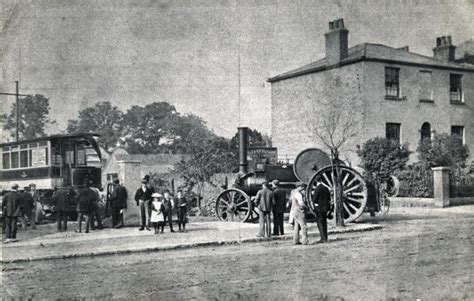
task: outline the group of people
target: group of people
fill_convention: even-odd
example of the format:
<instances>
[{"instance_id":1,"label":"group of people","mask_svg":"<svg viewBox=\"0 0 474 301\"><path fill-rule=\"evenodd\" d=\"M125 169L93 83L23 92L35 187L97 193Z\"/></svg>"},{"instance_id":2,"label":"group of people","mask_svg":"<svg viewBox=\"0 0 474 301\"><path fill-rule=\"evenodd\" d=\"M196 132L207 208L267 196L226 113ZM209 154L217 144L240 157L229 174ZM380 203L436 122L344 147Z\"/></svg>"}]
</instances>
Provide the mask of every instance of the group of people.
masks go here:
<instances>
[{"instance_id":1,"label":"group of people","mask_svg":"<svg viewBox=\"0 0 474 301\"><path fill-rule=\"evenodd\" d=\"M137 189L134 197L137 205L139 207L140 221L140 226L139 231L147 230L151 232L151 226L154 226L155 234L164 233L164 225L168 224L171 232L175 232L173 229L172 216L175 209L177 212L179 232L185 232L187 209L187 202L183 194L181 189L178 189L176 198L172 198L169 190L164 190L162 194L154 189L150 184L149 176L145 176L142 180L141 187Z\"/></svg>"},{"instance_id":2,"label":"group of people","mask_svg":"<svg viewBox=\"0 0 474 301\"><path fill-rule=\"evenodd\" d=\"M12 190L5 195L2 203L5 226L6 238L5 242L16 241L18 219L21 218L21 224L23 229L26 230L28 222L29 221L33 229L36 229L36 202L37 194L34 188L32 189L31 185L23 188L25 189L21 192L18 190L19 186L15 183L12 187Z\"/></svg>"},{"instance_id":3,"label":"group of people","mask_svg":"<svg viewBox=\"0 0 474 301\"><path fill-rule=\"evenodd\" d=\"M315 180L316 186L314 193L310 196L306 196L306 184L301 184L296 188L291 191L288 203L286 196L286 191L280 187L279 180L272 180L270 188L270 183L264 182L262 185L262 189L257 192L255 202L259 210L259 219L260 229L258 237L270 237L271 233L271 214L273 214L273 235L284 235L283 219L286 208L291 206L289 218L289 223L293 225L293 244L308 244L306 214L308 211L307 202L312 202L314 206L314 210L321 239L317 243L328 243L327 224L327 216L329 208L330 198L330 193L327 187L323 185L321 177L317 176ZM300 239L300 231L301 233L301 242Z\"/></svg>"}]
</instances>

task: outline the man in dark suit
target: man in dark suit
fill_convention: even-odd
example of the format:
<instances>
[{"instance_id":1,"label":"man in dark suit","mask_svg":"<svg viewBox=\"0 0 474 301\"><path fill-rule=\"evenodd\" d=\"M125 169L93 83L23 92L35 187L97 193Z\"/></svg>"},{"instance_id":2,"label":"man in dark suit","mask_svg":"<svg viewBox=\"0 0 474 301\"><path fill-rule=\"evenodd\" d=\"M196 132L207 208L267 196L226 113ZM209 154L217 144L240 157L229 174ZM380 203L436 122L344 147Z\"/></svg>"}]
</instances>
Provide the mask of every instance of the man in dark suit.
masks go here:
<instances>
[{"instance_id":1,"label":"man in dark suit","mask_svg":"<svg viewBox=\"0 0 474 301\"><path fill-rule=\"evenodd\" d=\"M124 226L123 219L123 209L127 209L127 198L128 196L126 188L120 185L119 179L115 178L113 181L114 185L112 194L110 199L112 211L112 226L115 228L119 228Z\"/></svg>"},{"instance_id":2,"label":"man in dark suit","mask_svg":"<svg viewBox=\"0 0 474 301\"><path fill-rule=\"evenodd\" d=\"M22 205L21 196L18 190L18 185L14 184L12 187L12 191L8 193L4 197L3 204L3 212L5 216L6 226L6 238L5 243L10 242L16 240L17 228L17 221L19 216L20 218L22 211Z\"/></svg>"},{"instance_id":3,"label":"man in dark suit","mask_svg":"<svg viewBox=\"0 0 474 301\"><path fill-rule=\"evenodd\" d=\"M79 191L77 208L78 216L78 230L75 231L81 234L82 230L82 219L85 215L86 228L85 233L89 233L91 215L93 214L93 202L95 202L97 197L96 192L91 189L90 186L91 183L87 180L85 180L84 187Z\"/></svg>"},{"instance_id":4,"label":"man in dark suit","mask_svg":"<svg viewBox=\"0 0 474 301\"><path fill-rule=\"evenodd\" d=\"M268 183L264 182L262 185L262 189L258 191L256 197L255 201L257 206L259 210L259 217L260 229L258 237L264 237L269 238L271 234L270 223L270 215L272 211L272 191L268 187Z\"/></svg>"},{"instance_id":5,"label":"man in dark suit","mask_svg":"<svg viewBox=\"0 0 474 301\"><path fill-rule=\"evenodd\" d=\"M23 230L27 230L27 221L31 221L30 222L32 226L32 229L36 229L36 225L35 220L36 217L34 213L35 206L35 202L32 195L31 195L29 186L26 186L21 194L22 208L22 226Z\"/></svg>"},{"instance_id":6,"label":"man in dark suit","mask_svg":"<svg viewBox=\"0 0 474 301\"><path fill-rule=\"evenodd\" d=\"M151 212L150 208L152 198L151 196L153 192L148 186L148 181L145 177L142 181L141 186L136 192L134 197L136 202L137 206L139 206L140 220L140 226L139 231L143 231L146 227L146 230L151 231L150 227L150 212Z\"/></svg>"},{"instance_id":7,"label":"man in dark suit","mask_svg":"<svg viewBox=\"0 0 474 301\"><path fill-rule=\"evenodd\" d=\"M313 200L317 222L318 227L320 234L321 239L317 243L328 243L327 222L327 216L329 208L330 202L330 192L328 188L322 184L322 178L318 175L315 179L316 185L317 185L313 196Z\"/></svg>"},{"instance_id":8,"label":"man in dark suit","mask_svg":"<svg viewBox=\"0 0 474 301\"><path fill-rule=\"evenodd\" d=\"M273 220L274 226L273 231L273 235L284 235L283 219L286 206L287 202L286 195L286 191L279 187L279 180L276 179L272 181L273 191L272 197L273 213Z\"/></svg>"},{"instance_id":9,"label":"man in dark suit","mask_svg":"<svg viewBox=\"0 0 474 301\"><path fill-rule=\"evenodd\" d=\"M181 189L178 189L177 193L176 202L177 213L178 221L179 232L185 232L186 217L187 209L187 201L185 197L184 197Z\"/></svg>"},{"instance_id":10,"label":"man in dark suit","mask_svg":"<svg viewBox=\"0 0 474 301\"><path fill-rule=\"evenodd\" d=\"M57 214L57 228L59 232L67 231L67 223L68 215L71 209L72 201L74 197L74 192L72 188L67 189L60 189L56 191L53 197L53 203L55 207Z\"/></svg>"},{"instance_id":11,"label":"man in dark suit","mask_svg":"<svg viewBox=\"0 0 474 301\"><path fill-rule=\"evenodd\" d=\"M176 232L173 230L172 221L172 215L174 207L174 200L171 198L169 190L165 190L163 194L163 201L164 213L163 211L164 217L164 224L168 223L170 228L170 232Z\"/></svg>"}]
</instances>

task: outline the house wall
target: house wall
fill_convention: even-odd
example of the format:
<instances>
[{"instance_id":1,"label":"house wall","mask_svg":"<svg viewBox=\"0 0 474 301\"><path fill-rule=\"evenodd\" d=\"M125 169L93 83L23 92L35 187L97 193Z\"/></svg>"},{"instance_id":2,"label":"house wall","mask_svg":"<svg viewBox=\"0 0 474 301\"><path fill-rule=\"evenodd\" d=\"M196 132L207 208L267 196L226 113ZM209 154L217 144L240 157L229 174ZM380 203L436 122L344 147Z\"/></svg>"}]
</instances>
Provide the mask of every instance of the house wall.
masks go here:
<instances>
[{"instance_id":1,"label":"house wall","mask_svg":"<svg viewBox=\"0 0 474 301\"><path fill-rule=\"evenodd\" d=\"M310 128L306 125L311 117L308 113L318 99L345 99L342 105L353 114L361 115L357 126L359 134L351 142L340 156L355 165L359 164L359 159L355 152L357 145L361 145L369 139L378 136L385 137L385 126L386 122L401 123L401 142L408 142L411 150L415 152L419 142L421 126L425 122L430 122L432 131L439 133L451 133L451 125L464 126L465 143L469 146L471 156L468 160L472 160L474 152L474 73L444 70L375 62L363 61L363 62L315 73L282 80L272 83L272 143L278 148L279 160L288 159L293 160L300 151L309 147L318 147L327 152L327 148L312 134ZM385 70L386 66L399 67L400 95L403 100L385 100ZM463 74L463 104L451 104L449 97L449 73ZM431 71L432 77L432 102L420 102L420 70ZM334 85L335 78L339 79L342 84ZM412 154L411 161L416 160L416 154ZM334 90L338 91L335 95Z\"/></svg>"},{"instance_id":2,"label":"house wall","mask_svg":"<svg viewBox=\"0 0 474 301\"><path fill-rule=\"evenodd\" d=\"M364 62L364 95L367 115L365 124L366 128L367 138L378 136L385 137L385 126L386 122L401 123L401 141L409 143L410 150L414 152L409 159L416 160L416 149L419 143L421 135L420 131L423 123L430 122L432 133L446 133L450 134L452 125L464 126L465 138L465 143L470 148L471 160L474 149L474 73L444 70L414 66L408 66L396 64L388 64L377 62ZM400 95L403 100L385 100L385 67L395 67L400 69L399 73ZM463 74L463 84L464 104L451 104L449 93L449 73ZM420 70L431 71L432 83L432 102L420 101Z\"/></svg>"},{"instance_id":3,"label":"house wall","mask_svg":"<svg viewBox=\"0 0 474 301\"><path fill-rule=\"evenodd\" d=\"M327 106L336 106L348 114L355 114L359 116L356 126L358 135L348 144L346 149L341 153L341 157L355 164L359 160L354 151L356 147L355 142L363 140L365 134L362 130L364 126L364 109L361 88L363 84L362 63L357 63L351 65L278 81L272 83L272 145L277 147L279 160L289 159L291 163L300 151L310 147L316 147L328 152L327 148L312 132L311 122L309 119L318 118L319 110L328 110Z\"/></svg>"}]
</instances>

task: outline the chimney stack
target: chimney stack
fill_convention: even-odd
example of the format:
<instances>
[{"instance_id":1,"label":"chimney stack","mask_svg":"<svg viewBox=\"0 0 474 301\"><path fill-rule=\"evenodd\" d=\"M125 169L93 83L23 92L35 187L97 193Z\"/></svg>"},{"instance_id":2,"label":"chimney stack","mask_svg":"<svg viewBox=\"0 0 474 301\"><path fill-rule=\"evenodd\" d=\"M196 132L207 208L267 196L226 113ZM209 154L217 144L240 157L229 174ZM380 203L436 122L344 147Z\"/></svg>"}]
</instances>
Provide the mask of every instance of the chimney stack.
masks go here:
<instances>
[{"instance_id":1,"label":"chimney stack","mask_svg":"<svg viewBox=\"0 0 474 301\"><path fill-rule=\"evenodd\" d=\"M455 50L456 46L452 45L452 41L451 36L440 36L442 37L437 37L436 42L436 46L433 50L434 54L434 58L445 61L454 61L455 59Z\"/></svg>"},{"instance_id":2,"label":"chimney stack","mask_svg":"<svg viewBox=\"0 0 474 301\"><path fill-rule=\"evenodd\" d=\"M248 146L248 127L238 127L239 145L239 174L243 175L247 173L248 171L247 150Z\"/></svg>"},{"instance_id":3,"label":"chimney stack","mask_svg":"<svg viewBox=\"0 0 474 301\"><path fill-rule=\"evenodd\" d=\"M331 65L336 64L348 56L348 35L349 31L344 27L344 23L343 19L337 19L329 23L329 32L325 33L326 45L326 59L327 65Z\"/></svg>"}]
</instances>

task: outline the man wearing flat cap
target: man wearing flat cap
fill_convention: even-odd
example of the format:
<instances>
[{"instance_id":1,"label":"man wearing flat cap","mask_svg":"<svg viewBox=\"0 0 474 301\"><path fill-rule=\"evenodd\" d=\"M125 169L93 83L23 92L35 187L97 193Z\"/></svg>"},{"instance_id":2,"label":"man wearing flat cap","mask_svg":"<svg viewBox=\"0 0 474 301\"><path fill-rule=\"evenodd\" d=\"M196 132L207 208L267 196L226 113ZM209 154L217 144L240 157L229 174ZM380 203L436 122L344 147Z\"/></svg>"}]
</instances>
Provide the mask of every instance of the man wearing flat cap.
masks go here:
<instances>
[{"instance_id":1,"label":"man wearing flat cap","mask_svg":"<svg viewBox=\"0 0 474 301\"><path fill-rule=\"evenodd\" d=\"M273 191L272 195L273 215L273 221L274 225L273 230L273 235L277 236L278 235L284 235L283 219L287 201L286 196L286 191L279 187L279 180L276 179L272 181Z\"/></svg>"},{"instance_id":2,"label":"man wearing flat cap","mask_svg":"<svg viewBox=\"0 0 474 301\"><path fill-rule=\"evenodd\" d=\"M5 196L2 204L3 208L3 212L5 216L6 226L6 238L5 242L10 242L16 240L17 228L17 221L19 216L20 218L22 211L22 205L21 196L18 190L18 185L14 184L12 187L12 191L8 192Z\"/></svg>"},{"instance_id":3,"label":"man wearing flat cap","mask_svg":"<svg viewBox=\"0 0 474 301\"><path fill-rule=\"evenodd\" d=\"M296 189L292 190L290 198L292 209L294 222L293 243L296 244L308 244L307 231L307 223L305 215L306 211L306 206L304 200L304 193L306 186L305 184L300 184ZM300 242L300 237L299 233L301 229L302 242Z\"/></svg>"},{"instance_id":4,"label":"man wearing flat cap","mask_svg":"<svg viewBox=\"0 0 474 301\"><path fill-rule=\"evenodd\" d=\"M257 206L259 210L259 219L260 229L258 237L264 237L269 238L271 234L270 223L270 215L272 211L272 191L269 189L267 181L262 184L262 189L258 191L255 200Z\"/></svg>"},{"instance_id":5,"label":"man wearing flat cap","mask_svg":"<svg viewBox=\"0 0 474 301\"><path fill-rule=\"evenodd\" d=\"M151 231L150 226L150 213L151 213L150 209L152 197L152 190L148 186L149 181L145 177L141 182L141 187L137 189L134 199L135 199L137 206L139 206L140 222L140 226L139 231L143 231L145 229Z\"/></svg>"},{"instance_id":6,"label":"man wearing flat cap","mask_svg":"<svg viewBox=\"0 0 474 301\"><path fill-rule=\"evenodd\" d=\"M113 181L113 190L110 199L112 211L112 226L115 228L119 228L124 226L123 215L123 210L127 208L127 198L128 196L126 188L121 185L119 179L115 178Z\"/></svg>"}]
</instances>

